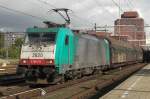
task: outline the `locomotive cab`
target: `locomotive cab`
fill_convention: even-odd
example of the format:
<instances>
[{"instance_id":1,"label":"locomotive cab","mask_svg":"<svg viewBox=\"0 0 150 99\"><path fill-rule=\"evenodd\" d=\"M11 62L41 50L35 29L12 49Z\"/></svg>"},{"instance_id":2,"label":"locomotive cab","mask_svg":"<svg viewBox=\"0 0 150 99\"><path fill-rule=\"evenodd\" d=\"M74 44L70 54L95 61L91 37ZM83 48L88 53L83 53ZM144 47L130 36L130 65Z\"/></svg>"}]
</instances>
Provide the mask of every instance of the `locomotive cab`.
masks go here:
<instances>
[{"instance_id":1,"label":"locomotive cab","mask_svg":"<svg viewBox=\"0 0 150 99\"><path fill-rule=\"evenodd\" d=\"M26 35L24 44L22 46L20 58L21 59L20 62L21 65L45 65L43 66L50 65L54 65L54 56L55 46L56 32L36 32L28 31Z\"/></svg>"},{"instance_id":2,"label":"locomotive cab","mask_svg":"<svg viewBox=\"0 0 150 99\"><path fill-rule=\"evenodd\" d=\"M71 63L69 58L69 51L71 51L69 48L70 43L71 45L71 37L69 36L73 35L72 31L70 29L66 28L28 28L27 31L24 44L22 46L19 64L17 69L17 73L20 74L22 74L25 78L27 82L34 83L38 83L42 84L54 82L56 77L54 76L58 75L64 71L59 67L63 64L66 64ZM62 50L65 49L67 50ZM62 59L63 57L63 61Z\"/></svg>"}]
</instances>

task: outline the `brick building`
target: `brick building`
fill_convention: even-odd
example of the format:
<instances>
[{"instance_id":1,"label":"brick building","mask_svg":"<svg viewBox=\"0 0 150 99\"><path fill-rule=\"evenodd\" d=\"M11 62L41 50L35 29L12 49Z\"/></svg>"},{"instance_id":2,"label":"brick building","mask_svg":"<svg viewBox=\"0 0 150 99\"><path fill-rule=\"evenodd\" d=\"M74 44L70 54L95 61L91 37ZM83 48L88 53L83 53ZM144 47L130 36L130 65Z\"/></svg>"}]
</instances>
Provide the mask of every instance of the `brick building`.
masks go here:
<instances>
[{"instance_id":1,"label":"brick building","mask_svg":"<svg viewBox=\"0 0 150 99\"><path fill-rule=\"evenodd\" d=\"M146 44L146 40L144 28L144 21L142 17L141 19L136 11L128 11L130 12L125 12L121 15L121 19L117 19L114 24L115 24L114 33L116 34L114 35L121 36L119 35L128 36L128 41L133 44L135 45L142 46L140 45L144 45Z\"/></svg>"},{"instance_id":2,"label":"brick building","mask_svg":"<svg viewBox=\"0 0 150 99\"><path fill-rule=\"evenodd\" d=\"M112 35L112 33L108 32L96 32L96 35L100 36L104 36L108 37Z\"/></svg>"},{"instance_id":3,"label":"brick building","mask_svg":"<svg viewBox=\"0 0 150 99\"><path fill-rule=\"evenodd\" d=\"M118 36L117 35L113 36L109 36L114 39L119 40L126 42L128 42L128 38L130 38L126 35L122 35Z\"/></svg>"}]
</instances>

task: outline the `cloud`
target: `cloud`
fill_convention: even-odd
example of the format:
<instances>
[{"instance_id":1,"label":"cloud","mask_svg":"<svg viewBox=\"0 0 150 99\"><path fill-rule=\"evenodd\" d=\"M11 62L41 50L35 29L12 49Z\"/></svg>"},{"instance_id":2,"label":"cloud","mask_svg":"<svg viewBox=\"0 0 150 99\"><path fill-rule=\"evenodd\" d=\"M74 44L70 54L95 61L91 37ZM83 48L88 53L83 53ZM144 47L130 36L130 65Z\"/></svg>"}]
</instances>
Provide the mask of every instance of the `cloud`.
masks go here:
<instances>
[{"instance_id":1,"label":"cloud","mask_svg":"<svg viewBox=\"0 0 150 99\"><path fill-rule=\"evenodd\" d=\"M48 12L50 9L54 8L53 6L60 8L68 8L72 10L73 12L74 13L70 13L71 17L72 27L78 27L82 28L87 27L93 27L95 22L96 23L99 25L112 25L114 24L114 20L118 18L118 9L115 5L111 0L0 0L0 5L3 5L12 9L16 9L23 12L36 16L44 18L41 20L28 16L23 15L18 13L16 13L0 8L0 13L1 11L0 18L0 26L3 28L15 31L25 31L26 28L29 27L36 25L39 26L43 26L42 21L47 20L63 23L65 21L57 14L56 14L53 12L52 11ZM145 0L140 0L137 2L134 0L130 1L133 3L136 8L136 9L140 9L140 11L145 19L147 23L150 23L149 14L150 10L149 12L147 9L149 9L149 1ZM121 5L123 9L127 10L131 9L131 8L133 5L128 6L129 3L126 1L121 1ZM44 3L40 2L42 1L46 2ZM117 3L119 2L117 1L116 1ZM148 11L147 14L146 11Z\"/></svg>"},{"instance_id":2,"label":"cloud","mask_svg":"<svg viewBox=\"0 0 150 99\"><path fill-rule=\"evenodd\" d=\"M118 13L118 8L116 7L106 6L105 9L109 11L109 12L113 14L114 13Z\"/></svg>"}]
</instances>

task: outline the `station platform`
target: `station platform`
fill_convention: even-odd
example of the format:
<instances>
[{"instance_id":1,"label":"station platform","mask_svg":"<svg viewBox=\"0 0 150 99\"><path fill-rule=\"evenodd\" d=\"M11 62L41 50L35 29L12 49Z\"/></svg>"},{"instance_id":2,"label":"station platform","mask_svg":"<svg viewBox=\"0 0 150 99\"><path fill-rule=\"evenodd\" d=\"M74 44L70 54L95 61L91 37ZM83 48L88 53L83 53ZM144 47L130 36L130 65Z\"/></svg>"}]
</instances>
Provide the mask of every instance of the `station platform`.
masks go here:
<instances>
[{"instance_id":1,"label":"station platform","mask_svg":"<svg viewBox=\"0 0 150 99\"><path fill-rule=\"evenodd\" d=\"M149 64L147 65L139 71L130 77L119 85L109 92L103 96L98 99L150 99L150 64Z\"/></svg>"}]
</instances>

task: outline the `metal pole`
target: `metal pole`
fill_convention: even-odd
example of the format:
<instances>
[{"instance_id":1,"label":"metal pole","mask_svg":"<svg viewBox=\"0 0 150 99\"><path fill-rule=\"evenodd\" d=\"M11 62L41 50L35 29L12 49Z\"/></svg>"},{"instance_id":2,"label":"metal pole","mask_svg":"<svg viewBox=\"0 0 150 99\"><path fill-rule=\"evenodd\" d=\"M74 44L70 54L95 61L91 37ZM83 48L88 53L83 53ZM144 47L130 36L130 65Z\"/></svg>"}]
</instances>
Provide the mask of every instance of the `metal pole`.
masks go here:
<instances>
[{"instance_id":1,"label":"metal pole","mask_svg":"<svg viewBox=\"0 0 150 99\"><path fill-rule=\"evenodd\" d=\"M120 14L120 4L121 6L120 0L119 1L119 5L118 9L119 13L119 29L118 30L119 40L120 42L120 19L121 21Z\"/></svg>"},{"instance_id":2,"label":"metal pole","mask_svg":"<svg viewBox=\"0 0 150 99\"><path fill-rule=\"evenodd\" d=\"M6 51L7 49L6 54L6 59L8 62L8 41L6 41ZM9 34L7 31L6 38L6 40Z\"/></svg>"},{"instance_id":3,"label":"metal pole","mask_svg":"<svg viewBox=\"0 0 150 99\"><path fill-rule=\"evenodd\" d=\"M97 29L97 27L96 22L94 25L95 33Z\"/></svg>"}]
</instances>

